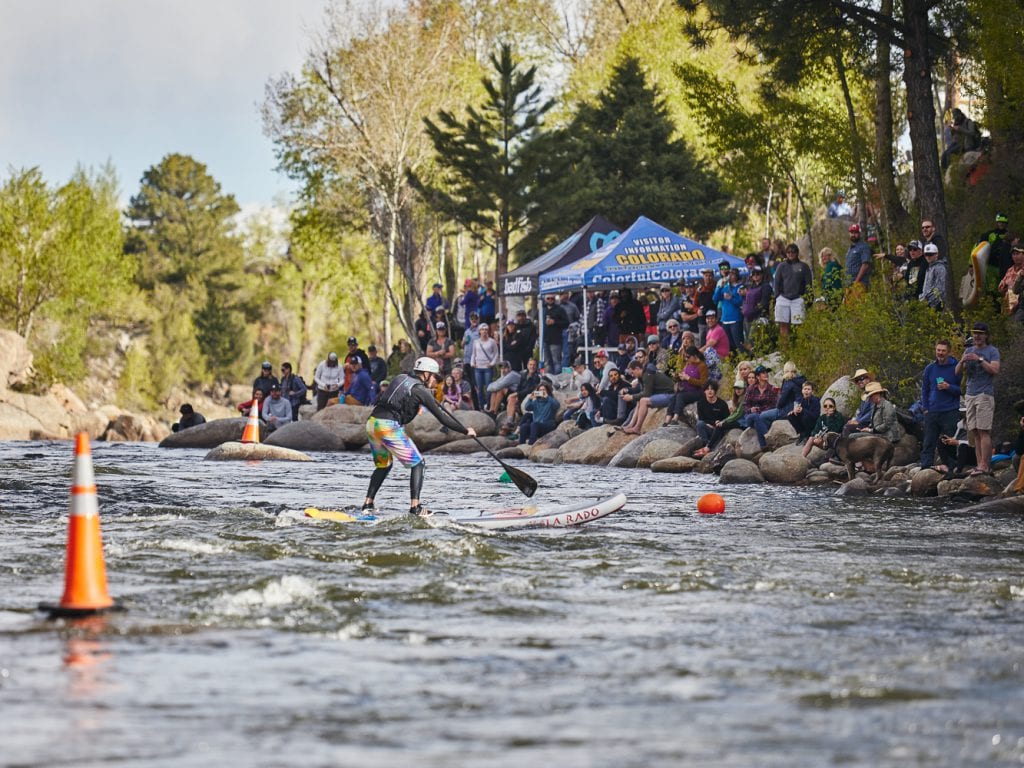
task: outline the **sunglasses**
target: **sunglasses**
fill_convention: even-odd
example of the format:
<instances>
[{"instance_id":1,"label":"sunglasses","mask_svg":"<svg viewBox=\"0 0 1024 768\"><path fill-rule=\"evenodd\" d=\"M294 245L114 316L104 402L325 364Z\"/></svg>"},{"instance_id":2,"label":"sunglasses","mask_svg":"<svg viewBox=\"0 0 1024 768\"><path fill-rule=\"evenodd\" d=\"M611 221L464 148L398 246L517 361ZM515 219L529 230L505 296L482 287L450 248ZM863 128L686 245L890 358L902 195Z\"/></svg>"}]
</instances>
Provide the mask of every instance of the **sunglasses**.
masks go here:
<instances>
[{"instance_id":1,"label":"sunglasses","mask_svg":"<svg viewBox=\"0 0 1024 768\"><path fill-rule=\"evenodd\" d=\"M825 409L833 409L836 407L833 405L823 405L822 408Z\"/></svg>"}]
</instances>

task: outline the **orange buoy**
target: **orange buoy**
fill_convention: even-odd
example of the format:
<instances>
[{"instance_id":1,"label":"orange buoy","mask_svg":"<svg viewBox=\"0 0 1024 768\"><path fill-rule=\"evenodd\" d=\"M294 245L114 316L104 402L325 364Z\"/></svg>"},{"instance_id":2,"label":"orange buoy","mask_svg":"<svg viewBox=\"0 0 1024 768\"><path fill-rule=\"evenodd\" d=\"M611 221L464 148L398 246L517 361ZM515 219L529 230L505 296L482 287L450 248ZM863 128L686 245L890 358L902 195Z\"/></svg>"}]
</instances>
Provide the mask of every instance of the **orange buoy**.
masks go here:
<instances>
[{"instance_id":1,"label":"orange buoy","mask_svg":"<svg viewBox=\"0 0 1024 768\"><path fill-rule=\"evenodd\" d=\"M88 435L83 432L76 435L65 566L65 589L59 605L41 604L39 609L48 611L51 617L80 617L120 608L108 593L107 580L102 545L97 497Z\"/></svg>"},{"instance_id":2,"label":"orange buoy","mask_svg":"<svg viewBox=\"0 0 1024 768\"><path fill-rule=\"evenodd\" d=\"M697 506L697 511L702 514L722 514L725 510L725 501L723 497L715 492L703 495L698 501Z\"/></svg>"},{"instance_id":3,"label":"orange buoy","mask_svg":"<svg viewBox=\"0 0 1024 768\"><path fill-rule=\"evenodd\" d=\"M242 435L241 442L243 443L260 444L259 417L259 400L254 398L248 421Z\"/></svg>"}]
</instances>

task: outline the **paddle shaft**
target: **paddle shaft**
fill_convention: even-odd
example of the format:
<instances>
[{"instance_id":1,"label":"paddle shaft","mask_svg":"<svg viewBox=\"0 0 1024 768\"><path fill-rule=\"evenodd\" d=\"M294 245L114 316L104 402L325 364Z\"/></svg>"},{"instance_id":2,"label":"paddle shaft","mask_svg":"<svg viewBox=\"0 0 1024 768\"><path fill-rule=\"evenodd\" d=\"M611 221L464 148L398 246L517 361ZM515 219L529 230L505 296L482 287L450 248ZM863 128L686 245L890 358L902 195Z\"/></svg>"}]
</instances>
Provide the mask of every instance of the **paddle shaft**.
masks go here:
<instances>
[{"instance_id":1,"label":"paddle shaft","mask_svg":"<svg viewBox=\"0 0 1024 768\"><path fill-rule=\"evenodd\" d=\"M500 464L507 473L512 481L521 492L528 497L532 497L537 488L537 481L525 472L514 467L508 465L474 435L473 439L496 461Z\"/></svg>"}]
</instances>

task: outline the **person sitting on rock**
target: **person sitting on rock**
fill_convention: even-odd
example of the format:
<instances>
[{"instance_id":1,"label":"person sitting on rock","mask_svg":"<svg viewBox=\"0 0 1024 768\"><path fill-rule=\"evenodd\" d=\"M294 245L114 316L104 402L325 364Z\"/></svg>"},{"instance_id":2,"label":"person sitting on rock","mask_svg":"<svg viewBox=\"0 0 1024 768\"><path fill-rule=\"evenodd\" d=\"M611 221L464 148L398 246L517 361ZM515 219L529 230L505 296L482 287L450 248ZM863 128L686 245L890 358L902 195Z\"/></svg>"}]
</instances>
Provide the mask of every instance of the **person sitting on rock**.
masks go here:
<instances>
[{"instance_id":1,"label":"person sitting on rock","mask_svg":"<svg viewBox=\"0 0 1024 768\"><path fill-rule=\"evenodd\" d=\"M704 387L710 381L704 356L697 347L691 345L684 350L686 362L682 370L678 372L674 395L669 405L664 426L668 426L679 423L686 405L700 401Z\"/></svg>"},{"instance_id":2,"label":"person sitting on rock","mask_svg":"<svg viewBox=\"0 0 1024 768\"><path fill-rule=\"evenodd\" d=\"M798 445L806 442L813 432L821 411L821 401L814 393L814 387L812 383L805 381L801 387L801 393L789 411L785 416L798 433Z\"/></svg>"},{"instance_id":3,"label":"person sitting on rock","mask_svg":"<svg viewBox=\"0 0 1024 768\"><path fill-rule=\"evenodd\" d=\"M617 367L613 367L608 372L608 381L598 392L601 402L600 416L603 424L615 424L622 423L617 420L620 392L628 389L629 385L623 378Z\"/></svg>"},{"instance_id":4,"label":"person sitting on rock","mask_svg":"<svg viewBox=\"0 0 1024 768\"><path fill-rule=\"evenodd\" d=\"M706 422L705 429L709 423L712 426L704 447L699 449L693 454L693 458L701 458L714 449L722 438L730 429L738 428L744 413L746 390L746 382L738 376L734 383L733 390L732 410L725 418ZM698 405L698 417L700 420L700 405ZM709 381L708 388L713 385Z\"/></svg>"},{"instance_id":5,"label":"person sitting on rock","mask_svg":"<svg viewBox=\"0 0 1024 768\"><path fill-rule=\"evenodd\" d=\"M536 390L540 382L537 360L530 357L526 362L525 369L521 375L520 381L515 391L510 392L506 400L506 420L501 432L506 435L513 431L518 422L521 412L519 405L527 395Z\"/></svg>"},{"instance_id":6,"label":"person sitting on rock","mask_svg":"<svg viewBox=\"0 0 1024 768\"><path fill-rule=\"evenodd\" d=\"M350 382L344 393L343 402L348 405L358 405L365 406L373 404L374 394L373 382L361 358L353 354L345 365L351 370Z\"/></svg>"},{"instance_id":7,"label":"person sitting on rock","mask_svg":"<svg viewBox=\"0 0 1024 768\"><path fill-rule=\"evenodd\" d=\"M258 406L258 412L264 398L263 391L259 389L254 389L250 400L238 404L237 409L244 416L248 416L255 402Z\"/></svg>"},{"instance_id":8,"label":"person sitting on rock","mask_svg":"<svg viewBox=\"0 0 1024 768\"><path fill-rule=\"evenodd\" d=\"M821 402L821 411L814 425L811 436L804 445L803 454L806 458L814 447L825 448L827 443L826 438L827 434L831 432L838 434L842 431L844 424L843 416L838 411L835 399L826 396Z\"/></svg>"},{"instance_id":9,"label":"person sitting on rock","mask_svg":"<svg viewBox=\"0 0 1024 768\"><path fill-rule=\"evenodd\" d=\"M524 417L519 430L519 444L527 443L533 445L542 436L554 430L557 426L558 403L552 395L552 390L549 384L542 382L533 393L527 395L523 403Z\"/></svg>"},{"instance_id":10,"label":"person sitting on rock","mask_svg":"<svg viewBox=\"0 0 1024 768\"><path fill-rule=\"evenodd\" d=\"M489 414L496 416L500 411L505 398L511 393L515 392L522 378L520 373L512 369L510 362L506 360L500 363L500 372L499 377L486 386L486 394L489 403L485 409Z\"/></svg>"},{"instance_id":11,"label":"person sitting on rock","mask_svg":"<svg viewBox=\"0 0 1024 768\"><path fill-rule=\"evenodd\" d=\"M623 428L623 432L630 434L640 434L645 419L650 408L659 408L666 407L672 404L675 398L675 385L673 379L662 371L654 370L649 366L642 373L642 388L639 399L628 421ZM696 353L696 348L692 348Z\"/></svg>"},{"instance_id":12,"label":"person sitting on rock","mask_svg":"<svg viewBox=\"0 0 1024 768\"><path fill-rule=\"evenodd\" d=\"M706 382L703 389L704 398L697 402L697 413L696 432L706 444L710 443L713 428L724 422L729 416L729 408L727 402L719 398L717 384L712 382Z\"/></svg>"},{"instance_id":13,"label":"person sitting on rock","mask_svg":"<svg viewBox=\"0 0 1024 768\"><path fill-rule=\"evenodd\" d=\"M763 433L757 428L762 413L776 408L779 397L779 389L773 386L769 381L768 376L770 369L763 365L759 365L754 369L755 379L755 384L747 390L744 405L744 416L741 422L743 427L756 427L758 441L762 449L766 447L766 443Z\"/></svg>"},{"instance_id":14,"label":"person sitting on rock","mask_svg":"<svg viewBox=\"0 0 1024 768\"><path fill-rule=\"evenodd\" d=\"M186 403L181 405L179 410L181 417L178 422L172 425L172 432L177 432L197 426L206 423L206 419L202 414L195 412L191 404Z\"/></svg>"},{"instance_id":15,"label":"person sitting on rock","mask_svg":"<svg viewBox=\"0 0 1024 768\"><path fill-rule=\"evenodd\" d=\"M291 404L287 399L283 398L280 384L275 384L271 386L270 396L262 400L261 414L263 419L269 432L292 422L292 409Z\"/></svg>"},{"instance_id":16,"label":"person sitting on rock","mask_svg":"<svg viewBox=\"0 0 1024 768\"><path fill-rule=\"evenodd\" d=\"M788 360L783 367L783 380L775 407L761 411L753 421L761 447L765 447L764 437L773 421L779 418L787 418L801 393L801 389L806 378L799 374L796 364Z\"/></svg>"},{"instance_id":17,"label":"person sitting on rock","mask_svg":"<svg viewBox=\"0 0 1024 768\"><path fill-rule=\"evenodd\" d=\"M888 391L879 382L871 382L864 390L872 407L869 426L859 428L858 433L879 435L895 443L899 442L904 433L897 417L895 405L886 398ZM855 438L857 433L852 434Z\"/></svg>"},{"instance_id":18,"label":"person sitting on rock","mask_svg":"<svg viewBox=\"0 0 1024 768\"><path fill-rule=\"evenodd\" d=\"M568 398L565 402L561 421L572 421L583 430L600 423L600 399L597 393L596 385L585 382L580 387L578 395Z\"/></svg>"},{"instance_id":19,"label":"person sitting on rock","mask_svg":"<svg viewBox=\"0 0 1024 768\"><path fill-rule=\"evenodd\" d=\"M626 373L624 377L626 387L620 391L616 416L612 424L621 425L627 423L642 394L644 363L646 356L644 352L643 359L634 359L626 366ZM641 356L640 351L636 355Z\"/></svg>"}]
</instances>

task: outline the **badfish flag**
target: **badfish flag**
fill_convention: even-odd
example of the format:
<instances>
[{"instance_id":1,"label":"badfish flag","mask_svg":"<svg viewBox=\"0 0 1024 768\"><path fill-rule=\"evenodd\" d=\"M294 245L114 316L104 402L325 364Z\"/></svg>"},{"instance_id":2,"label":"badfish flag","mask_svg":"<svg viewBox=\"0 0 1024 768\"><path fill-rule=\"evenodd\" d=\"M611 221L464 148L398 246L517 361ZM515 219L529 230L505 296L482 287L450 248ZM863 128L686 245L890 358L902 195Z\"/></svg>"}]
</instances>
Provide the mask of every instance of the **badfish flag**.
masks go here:
<instances>
[{"instance_id":1,"label":"badfish flag","mask_svg":"<svg viewBox=\"0 0 1024 768\"><path fill-rule=\"evenodd\" d=\"M701 269L708 267L715 269L724 260L743 274L747 272L744 261L678 234L641 215L620 237L596 251L566 266L540 275L540 293L585 287L661 283L699 278Z\"/></svg>"}]
</instances>

